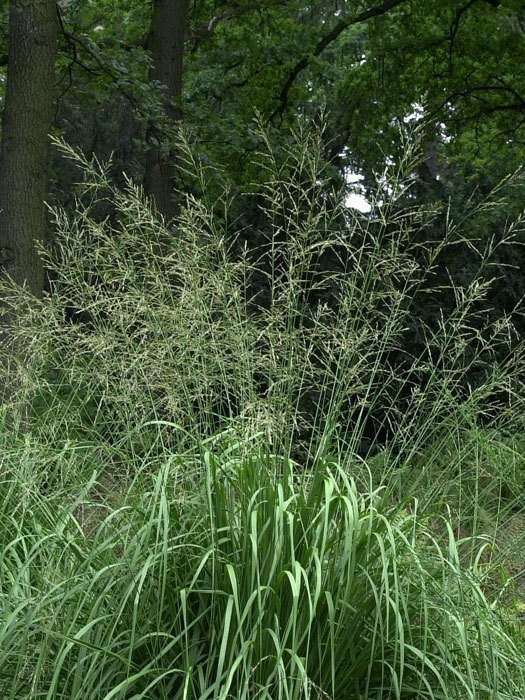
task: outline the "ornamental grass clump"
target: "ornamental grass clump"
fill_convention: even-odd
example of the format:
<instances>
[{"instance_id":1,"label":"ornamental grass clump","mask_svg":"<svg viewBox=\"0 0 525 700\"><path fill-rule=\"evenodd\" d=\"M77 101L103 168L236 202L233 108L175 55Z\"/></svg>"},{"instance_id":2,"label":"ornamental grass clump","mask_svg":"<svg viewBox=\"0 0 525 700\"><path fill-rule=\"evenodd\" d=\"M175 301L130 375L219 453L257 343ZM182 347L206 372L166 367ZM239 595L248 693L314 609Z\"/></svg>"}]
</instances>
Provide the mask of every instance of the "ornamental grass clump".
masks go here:
<instances>
[{"instance_id":1,"label":"ornamental grass clump","mask_svg":"<svg viewBox=\"0 0 525 700\"><path fill-rule=\"evenodd\" d=\"M181 162L199 195L188 195L174 227L157 218L132 181L121 191L111 182L106 167L59 142L63 154L77 164L82 175L74 213L55 209L56 241L45 254L52 290L39 302L4 281L1 292L13 320L10 333L20 352L3 360L1 372L9 372L13 414L24 416L24 425L41 434L44 442L64 439L95 441L100 448L119 453L122 464L168 445L178 452L227 428L248 441L255 435L308 466L319 454L347 451L365 456L387 447L398 461L413 457L430 445L480 423L509 432L522 428L524 354L510 317L491 319L486 312L491 289L490 265L501 246L512 245L521 228L521 220L509 223L504 231L481 244L465 233L468 221L503 206L496 191L457 221L431 208L416 206L410 188L417 161L417 143L407 142L403 161L379 176L369 215L350 210L330 187L321 134L301 129L289 149L276 153L263 131L258 134L262 149L258 157L262 182L243 197L210 185L215 174L199 164L187 142L180 142ZM477 262L468 285L435 283L436 270L459 244L476 249ZM419 312L427 298L440 293L449 300L437 316L426 319ZM244 227L237 223L241 201L251 202L255 213Z\"/></svg>"},{"instance_id":2,"label":"ornamental grass clump","mask_svg":"<svg viewBox=\"0 0 525 700\"><path fill-rule=\"evenodd\" d=\"M360 490L336 461L321 461L310 475L289 461L258 449L251 455L225 440L220 451L211 445L193 454L167 455L154 476L149 468L136 477L119 503L87 531L79 517L79 504L88 505L96 473L75 502L43 496L29 481L28 472L18 460L4 465L0 486L3 500L26 505L1 521L2 555L0 570L0 693L7 698L151 698L190 699L363 698L516 699L525 693L524 660L480 587L476 574L460 566L462 542L456 541L449 526L446 543L438 542L413 501L394 507L376 490Z\"/></svg>"},{"instance_id":3,"label":"ornamental grass clump","mask_svg":"<svg viewBox=\"0 0 525 700\"><path fill-rule=\"evenodd\" d=\"M290 148L277 152L259 131L261 182L246 193L218 192L213 173L199 164L184 139L179 143L180 165L194 185L174 226L157 219L139 187L115 188L106 166L58 143L82 171L74 213L55 209L56 238L45 255L51 289L39 301L5 279L0 284L11 346L1 344L0 380L10 389L0 425L0 696L8 698L159 698L189 700L407 699L510 700L525 697L524 658L516 625L509 622L508 595L520 596L521 566L499 543L519 525L523 506L524 352L511 315L496 319L489 312L492 259L523 230L520 218L482 245L468 234L468 223L503 205L498 190L458 221L436 209L417 207L410 188L417 161L417 144L407 142L403 161L380 175L368 215L349 210L329 185L330 174L322 160L322 134L300 130ZM446 257L460 245L472 248L478 260L467 284L442 282ZM423 299L447 298L434 317L419 314ZM239 223L251 205L253 216Z\"/></svg>"}]
</instances>

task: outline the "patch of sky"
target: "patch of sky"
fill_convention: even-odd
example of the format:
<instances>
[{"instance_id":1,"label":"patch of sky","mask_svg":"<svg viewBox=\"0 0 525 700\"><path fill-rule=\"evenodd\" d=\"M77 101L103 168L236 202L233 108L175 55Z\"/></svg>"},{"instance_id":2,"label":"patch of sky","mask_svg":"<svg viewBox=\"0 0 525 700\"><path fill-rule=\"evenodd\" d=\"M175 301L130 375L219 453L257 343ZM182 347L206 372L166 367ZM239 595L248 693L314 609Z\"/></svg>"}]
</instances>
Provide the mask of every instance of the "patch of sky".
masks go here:
<instances>
[{"instance_id":1,"label":"patch of sky","mask_svg":"<svg viewBox=\"0 0 525 700\"><path fill-rule=\"evenodd\" d=\"M344 178L347 185L347 194L345 195L344 206L350 209L355 209L363 213L369 213L372 207L366 196L366 188L360 183L364 178L364 176L357 172L351 167L346 167L344 170Z\"/></svg>"}]
</instances>

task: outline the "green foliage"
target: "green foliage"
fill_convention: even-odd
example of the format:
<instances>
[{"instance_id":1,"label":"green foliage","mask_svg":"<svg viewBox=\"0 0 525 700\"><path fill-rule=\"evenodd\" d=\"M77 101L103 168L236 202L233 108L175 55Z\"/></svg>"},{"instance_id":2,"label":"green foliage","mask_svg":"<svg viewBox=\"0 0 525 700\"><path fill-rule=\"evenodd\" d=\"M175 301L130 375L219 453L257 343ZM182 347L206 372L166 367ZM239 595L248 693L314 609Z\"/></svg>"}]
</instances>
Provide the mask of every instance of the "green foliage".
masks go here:
<instances>
[{"instance_id":1,"label":"green foliage","mask_svg":"<svg viewBox=\"0 0 525 700\"><path fill-rule=\"evenodd\" d=\"M338 463L320 461L312 475L306 475L287 460L236 445L224 434L219 443L180 456L166 452L154 476L137 467L135 479L113 508L93 498L97 473L80 488L77 500L51 492L43 493L30 461L31 445L4 454L0 491L5 508L0 525L2 552L0 571L0 689L5 698L92 698L309 698L495 698L514 700L525 692L524 663L497 614L483 594L475 575L459 566L461 546L450 530L444 546L433 536L412 502L403 510L389 506L377 491L359 490ZM65 467L72 457L66 450L60 456Z\"/></svg>"},{"instance_id":2,"label":"green foliage","mask_svg":"<svg viewBox=\"0 0 525 700\"><path fill-rule=\"evenodd\" d=\"M397 455L411 457L426 445L456 432L481 423L511 432L519 427L524 348L516 340L512 316L486 318L486 301L494 285L487 274L495 249L511 240L522 221L514 222L485 249L478 247L478 273L460 285L434 286L433 269L464 239L460 222L450 220L439 241L427 242L435 212L413 205L407 195L417 151L408 141L404 163L380 175L371 215L349 212L335 196L327 197L321 135L299 130L293 147L276 154L262 131L257 135L264 148L257 159L267 182L252 193L260 215L252 227L236 230L228 187L216 199L213 172L196 161L191 148L182 140L178 146L201 197L188 196L175 231L154 217L138 188L129 181L124 191L112 185L105 167L62 144L62 151L85 171L74 217L56 209L56 245L45 253L52 280L52 293L39 303L5 281L2 294L13 310L15 343L28 352L16 369L6 355L4 367L18 373L19 405L34 404L38 417L34 426L50 435L66 433L74 438L100 432L110 444L122 444L121 436L144 435L141 425L158 419L179 425L180 431L163 431L170 445L186 446L186 435L205 438L226 427L248 437L262 431L305 462L326 451L367 451L366 440L386 445ZM443 313L418 321L412 310L438 295L449 299ZM478 217L505 204L491 199L473 208ZM158 439L158 425L146 441L146 448ZM108 200L115 212L105 217Z\"/></svg>"},{"instance_id":3,"label":"green foliage","mask_svg":"<svg viewBox=\"0 0 525 700\"><path fill-rule=\"evenodd\" d=\"M435 237L436 208L417 206L409 195L419 144L406 140L403 161L380 174L369 215L348 210L329 187L320 132L299 128L292 147L274 147L263 129L253 135L262 182L248 188L256 215L248 228L239 224L225 176L199 161L182 136L178 144L182 167L195 195L187 195L175 228L158 219L131 180L123 190L113 183L106 166L59 141L59 149L82 171L74 214L55 208L56 240L44 253L52 279L51 292L39 300L3 279L0 294L11 315L14 356L3 345L2 376L13 388L0 433L0 694L10 698L72 698L291 699L515 699L525 694L524 660L510 606L521 601L519 562L502 547L518 522L516 541L522 541L523 481L523 351L510 316L486 316L486 302L494 286L487 272L496 249L519 231L522 219L510 220L490 246L474 246L463 227L467 218L499 214L506 205L498 190ZM436 288L435 266L460 244L475 247L478 275ZM448 306L431 320L414 325L413 307L445 293ZM398 356L410 342L412 353Z\"/></svg>"},{"instance_id":4,"label":"green foliage","mask_svg":"<svg viewBox=\"0 0 525 700\"><path fill-rule=\"evenodd\" d=\"M307 59L307 65L291 86L284 124L276 123L276 137L288 140L289 116L299 111L314 115L321 105L328 105L331 116L330 134L333 141L326 149L339 158L344 147L353 166L369 175L383 165L385 154L396 157L401 147L395 125L413 112L415 104L425 101L439 142L442 174L453 175L454 186L464 188L463 175L474 179L474 184L488 175L493 183L522 163L522 149L524 76L523 69L523 10L519 2L482 0L458 6L458 2L404 2L382 15L348 27L316 57L314 48L341 21L351 22L367 5L343 0L335 5L318 0L308 5L294 1L239 2L227 5L209 0L191 6L188 23L183 103L186 121L198 131L200 143L210 157L228 166L230 176L241 175L250 158L248 128L255 107L266 119L279 107L280 92L299 61ZM59 125L69 122L70 109L82 111L82 118L70 123L68 139L79 142L78 120L89 124L99 110L90 99L106 101L116 92L125 96L136 119L142 123L158 104L159 91L148 82L146 41L151 15L150 3L98 0L88 3L75 1L61 4L65 25L85 43L76 45L79 61L75 62L71 43L62 42L59 57L60 76L67 65L73 70L72 78L60 82L63 89L71 82L60 106ZM97 124L99 144L104 142L105 124ZM137 152L145 134L136 129ZM87 41L100 61L84 48ZM123 111L118 118L124 123L130 116Z\"/></svg>"},{"instance_id":5,"label":"green foliage","mask_svg":"<svg viewBox=\"0 0 525 700\"><path fill-rule=\"evenodd\" d=\"M296 0L223 3L207 0L190 6L187 35L182 102L185 123L192 129L204 160L219 164L239 192L254 180L261 185L261 170L252 164L260 143L250 130L254 110L271 123L273 147L290 148L297 112L317 121L319 110L327 107L328 126L323 145L325 157L333 163L330 180L345 189L344 168L363 174L365 191L373 197L376 175L388 162L399 165L403 159L403 143L398 126L424 112L428 121L423 146L427 162L418 164L412 175L418 179L412 194L420 203L434 201L446 208L450 198L451 216L457 220L476 198L482 201L497 183L523 163L524 70L523 8L514 0L465 2L407 1L375 18L349 26L317 56L315 46L341 22L351 22L368 5L342 0L334 4L317 0L306 6ZM151 59L146 47L152 3L98 0L88 3L74 1L61 4L64 24L82 43L61 39L57 62L59 99L56 126L69 143L105 160L114 152L113 178L123 186L122 170L139 182L144 172L147 124L154 123L156 131L173 133L163 114L162 90L147 77ZM497 255L499 281L491 299L498 314L505 313L523 297L523 249L518 247L517 243ZM62 203L72 215L74 170L57 157L50 200ZM479 238L485 247L504 222L472 221L466 238ZM473 278L478 263L467 247L457 248L457 265L464 277ZM302 59L307 64L292 83L282 121L277 113L284 85ZM253 225L254 208L240 197L235 203L236 214ZM447 284L450 267L437 263L441 284ZM419 308L425 321L435 310L426 300ZM447 223L438 220L428 239L440 236ZM186 194L193 190L181 176L177 181ZM515 201L521 206L524 188L515 191Z\"/></svg>"},{"instance_id":6,"label":"green foliage","mask_svg":"<svg viewBox=\"0 0 525 700\"><path fill-rule=\"evenodd\" d=\"M49 292L39 301L4 279L0 282L2 305L13 311L10 331L17 353L1 344L0 380L13 388L0 429L0 697L5 698L132 698L269 700L362 699L516 700L525 697L523 626L517 617L525 599L525 501L523 294L523 175L507 176L523 160L524 14L522 2L405 2L383 15L352 25L364 3L279 0L191 3L181 105L195 147L165 118L161 86L148 80L151 57L146 48L152 3L64 0L57 60L57 129L74 147L58 142L50 199L55 230L44 252L50 277ZM141 193L147 124L175 143L182 208L175 227L157 219ZM364 215L345 206L345 168L361 173L371 212ZM0 98L5 87L7 4L0 9ZM321 133L297 126L296 111L316 122L323 109L328 127ZM316 47L342 21L351 24L319 53ZM414 143L400 125L420 123ZM254 109L268 125L252 129ZM298 64L302 66L283 97L283 88Z\"/></svg>"}]
</instances>

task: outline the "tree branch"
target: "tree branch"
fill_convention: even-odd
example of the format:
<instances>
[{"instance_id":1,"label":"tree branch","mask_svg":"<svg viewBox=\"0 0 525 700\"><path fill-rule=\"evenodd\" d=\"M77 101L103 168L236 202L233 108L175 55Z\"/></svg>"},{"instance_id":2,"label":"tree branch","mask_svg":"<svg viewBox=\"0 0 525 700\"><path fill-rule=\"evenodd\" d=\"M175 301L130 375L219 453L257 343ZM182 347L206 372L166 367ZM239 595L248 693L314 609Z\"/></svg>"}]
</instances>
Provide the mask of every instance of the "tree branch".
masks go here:
<instances>
[{"instance_id":1,"label":"tree branch","mask_svg":"<svg viewBox=\"0 0 525 700\"><path fill-rule=\"evenodd\" d=\"M243 16L252 12L259 12L262 10L282 6L289 4L290 0L271 0L264 4L260 2L239 6L233 6L216 15L210 19L210 21L200 25L191 32L188 37L193 43L191 51L193 52L197 49L200 42L213 34L217 26L223 22L231 20Z\"/></svg>"},{"instance_id":2,"label":"tree branch","mask_svg":"<svg viewBox=\"0 0 525 700\"><path fill-rule=\"evenodd\" d=\"M454 43L463 15L475 4L480 0L469 0L466 4L457 10L453 21L449 31L449 72L452 73L453 55ZM499 6L499 0L482 0L484 2L497 9Z\"/></svg>"},{"instance_id":3,"label":"tree branch","mask_svg":"<svg viewBox=\"0 0 525 700\"><path fill-rule=\"evenodd\" d=\"M109 76L129 101L137 108L141 107L139 100L128 90L122 85L122 75L119 70L104 58L88 38L73 33L68 30L64 23L60 8L57 4L57 12L60 32L63 35L72 51L73 55L72 63L77 64L92 75L96 75L96 72L80 60L77 53L77 46L81 48L85 54L91 58L102 72Z\"/></svg>"},{"instance_id":4,"label":"tree branch","mask_svg":"<svg viewBox=\"0 0 525 700\"><path fill-rule=\"evenodd\" d=\"M525 98L516 90L512 86L508 85L502 80L498 79L501 84L497 85L488 84L473 86L460 91L457 91L447 96L446 100L440 105L439 110L443 108L448 102L456 102L461 99L466 100L472 98L483 105L483 109L486 113L500 111L525 111ZM497 94L509 94L514 98L513 102L508 103L490 104L483 96L490 93Z\"/></svg>"},{"instance_id":5,"label":"tree branch","mask_svg":"<svg viewBox=\"0 0 525 700\"><path fill-rule=\"evenodd\" d=\"M273 122L277 115L282 119L288 103L289 93L295 81L301 72L309 66L312 57L317 57L347 29L351 26L361 23L378 16L385 14L391 10L407 1L408 0L386 0L382 4L365 10L354 17L347 20L341 20L323 37L318 42L309 56L305 56L294 65L280 93L279 98L278 105L271 115L269 120Z\"/></svg>"}]
</instances>

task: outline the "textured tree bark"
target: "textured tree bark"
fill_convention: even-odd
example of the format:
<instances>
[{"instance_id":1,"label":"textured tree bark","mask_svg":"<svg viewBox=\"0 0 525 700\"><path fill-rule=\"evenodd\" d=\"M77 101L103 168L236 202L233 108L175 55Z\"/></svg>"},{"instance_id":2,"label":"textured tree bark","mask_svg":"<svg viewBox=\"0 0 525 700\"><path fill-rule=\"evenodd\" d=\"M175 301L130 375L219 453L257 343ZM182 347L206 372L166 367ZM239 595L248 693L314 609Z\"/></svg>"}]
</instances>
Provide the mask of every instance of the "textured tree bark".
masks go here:
<instances>
[{"instance_id":1,"label":"textured tree bark","mask_svg":"<svg viewBox=\"0 0 525 700\"><path fill-rule=\"evenodd\" d=\"M0 265L19 285L26 285L35 296L41 296L44 279L43 264L36 251L35 242L43 238L45 227L44 199L46 195L48 179L48 135L52 124L54 100L54 66L58 27L55 0L10 0L8 72L0 149Z\"/></svg>"},{"instance_id":2,"label":"textured tree bark","mask_svg":"<svg viewBox=\"0 0 525 700\"><path fill-rule=\"evenodd\" d=\"M152 55L152 67L150 71L150 80L160 83L165 89L163 101L167 129L151 123L148 129L148 140L151 144L147 155L144 182L145 193L152 199L158 212L167 220L171 220L177 215L177 208L174 199L174 190L176 183L176 154L173 150L169 137L166 133L169 127L182 119L182 111L180 103L182 89L184 46L188 8L188 0L154 0L152 21L147 46Z\"/></svg>"},{"instance_id":3,"label":"textured tree bark","mask_svg":"<svg viewBox=\"0 0 525 700\"><path fill-rule=\"evenodd\" d=\"M48 182L49 133L53 118L55 76L54 71L58 26L55 0L10 0L8 70L0 147L0 273L7 273L17 284L26 286L34 296L41 296L44 284L44 268L35 243L44 237L46 222L44 204ZM0 400L7 405L17 394L18 385L11 365L22 363L25 349L14 342L10 328L13 319L11 310L0 299L0 344L3 356L2 377L0 384ZM20 415L6 414L5 419L14 426L18 420L24 422L27 407L22 404Z\"/></svg>"}]
</instances>

